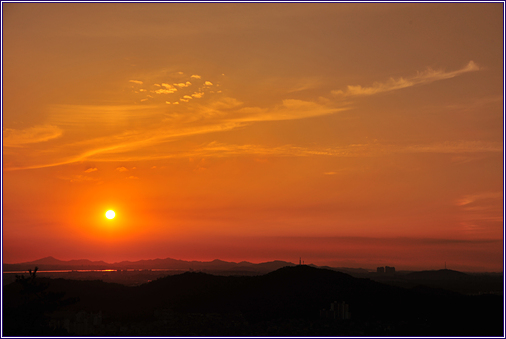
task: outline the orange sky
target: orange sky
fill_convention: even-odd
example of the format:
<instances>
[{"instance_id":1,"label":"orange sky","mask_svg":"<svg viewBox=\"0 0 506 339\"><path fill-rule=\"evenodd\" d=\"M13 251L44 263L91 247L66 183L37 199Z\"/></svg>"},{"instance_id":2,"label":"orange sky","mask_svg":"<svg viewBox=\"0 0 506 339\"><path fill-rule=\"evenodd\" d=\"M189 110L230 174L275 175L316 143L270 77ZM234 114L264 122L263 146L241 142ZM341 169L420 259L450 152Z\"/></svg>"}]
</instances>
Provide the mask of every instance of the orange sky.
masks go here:
<instances>
[{"instance_id":1,"label":"orange sky","mask_svg":"<svg viewBox=\"0 0 506 339\"><path fill-rule=\"evenodd\" d=\"M3 260L9 263L33 260L50 255L63 260L86 258L110 262L171 257L176 259L250 261L284 260L296 262L301 255L308 264L371 268L387 265L402 269L437 269L445 267L467 271L503 271L503 3L474 4L208 4L3 3ZM116 219L105 219L107 209L116 210Z\"/></svg>"}]
</instances>

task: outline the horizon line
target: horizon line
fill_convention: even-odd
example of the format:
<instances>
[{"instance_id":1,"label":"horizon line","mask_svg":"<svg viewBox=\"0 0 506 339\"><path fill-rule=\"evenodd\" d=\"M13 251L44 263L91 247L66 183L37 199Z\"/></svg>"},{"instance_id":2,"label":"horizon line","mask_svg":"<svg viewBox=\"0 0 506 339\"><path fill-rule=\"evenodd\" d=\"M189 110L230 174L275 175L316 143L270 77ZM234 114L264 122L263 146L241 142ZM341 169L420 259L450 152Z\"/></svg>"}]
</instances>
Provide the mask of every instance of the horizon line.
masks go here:
<instances>
[{"instance_id":1,"label":"horizon line","mask_svg":"<svg viewBox=\"0 0 506 339\"><path fill-rule=\"evenodd\" d=\"M133 264L142 261L164 260L168 259L185 262L210 263L217 261L234 264L247 263L255 265L267 263L282 262L296 266L314 266L318 268L325 268L327 267L335 269L342 269L365 270L370 273L374 273L377 267L384 267L390 265L383 265L372 268L341 266L319 265L311 263L305 264L299 264L288 261L276 259L272 260L257 262L253 262L245 260L239 261L229 261L216 258L216 259L206 261L200 260L191 260L177 259L169 257L164 258L144 259L139 259L134 261L128 260L119 261L110 263L103 260L77 259L63 260L58 259L52 256L47 256L42 258L24 262L8 263L2 261L2 272L3 270L3 265L22 265L45 259L51 258L62 262L63 263L67 263L71 261L88 261L92 263L99 263L101 262L108 265L113 265L127 262ZM504 269L499 271L495 270L480 271L474 270L459 270L448 268L446 264L444 268L431 269L427 268L415 269L404 269L396 270L396 272L436 271L447 270L462 272L473 273L500 273L504 275ZM395 269L395 264L391 264ZM44 264L48 266L52 264Z\"/></svg>"}]
</instances>

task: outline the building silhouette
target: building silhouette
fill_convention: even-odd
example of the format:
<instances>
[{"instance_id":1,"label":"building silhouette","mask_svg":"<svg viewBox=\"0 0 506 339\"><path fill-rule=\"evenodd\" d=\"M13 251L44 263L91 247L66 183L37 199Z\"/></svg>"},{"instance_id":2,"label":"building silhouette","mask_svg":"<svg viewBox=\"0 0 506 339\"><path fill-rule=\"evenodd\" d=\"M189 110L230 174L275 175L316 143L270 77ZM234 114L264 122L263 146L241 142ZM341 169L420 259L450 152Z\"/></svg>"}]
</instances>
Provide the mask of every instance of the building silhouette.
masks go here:
<instances>
[{"instance_id":1,"label":"building silhouette","mask_svg":"<svg viewBox=\"0 0 506 339\"><path fill-rule=\"evenodd\" d=\"M390 275L395 274L395 267L386 266L384 267L377 267L377 274L386 274Z\"/></svg>"},{"instance_id":2,"label":"building silhouette","mask_svg":"<svg viewBox=\"0 0 506 339\"><path fill-rule=\"evenodd\" d=\"M351 313L349 310L349 305L344 302L344 301L341 302L333 301L330 306L330 310L328 310L324 309L320 311L320 316L321 318L332 319L337 319L344 320L351 319Z\"/></svg>"}]
</instances>

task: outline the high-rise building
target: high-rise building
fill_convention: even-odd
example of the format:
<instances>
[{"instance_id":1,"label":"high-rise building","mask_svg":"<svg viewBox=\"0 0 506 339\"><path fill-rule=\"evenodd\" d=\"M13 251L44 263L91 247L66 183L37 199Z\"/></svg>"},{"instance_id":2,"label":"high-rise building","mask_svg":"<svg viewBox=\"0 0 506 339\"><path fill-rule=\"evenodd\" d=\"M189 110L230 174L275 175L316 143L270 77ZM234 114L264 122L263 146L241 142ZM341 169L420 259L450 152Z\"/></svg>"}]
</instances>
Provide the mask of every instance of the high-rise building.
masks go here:
<instances>
[{"instance_id":1,"label":"high-rise building","mask_svg":"<svg viewBox=\"0 0 506 339\"><path fill-rule=\"evenodd\" d=\"M395 267L393 267L385 266L385 273L388 274L394 274L395 272Z\"/></svg>"}]
</instances>

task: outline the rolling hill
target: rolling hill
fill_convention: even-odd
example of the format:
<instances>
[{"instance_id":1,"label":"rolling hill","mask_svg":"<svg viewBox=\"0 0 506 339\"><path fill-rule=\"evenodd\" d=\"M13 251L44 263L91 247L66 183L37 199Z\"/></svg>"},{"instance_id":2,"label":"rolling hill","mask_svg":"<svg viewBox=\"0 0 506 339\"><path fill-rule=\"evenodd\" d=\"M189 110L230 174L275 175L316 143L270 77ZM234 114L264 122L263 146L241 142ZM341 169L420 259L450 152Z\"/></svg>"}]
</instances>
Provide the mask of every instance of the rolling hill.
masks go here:
<instances>
[{"instance_id":1,"label":"rolling hill","mask_svg":"<svg viewBox=\"0 0 506 339\"><path fill-rule=\"evenodd\" d=\"M396 335L408 336L425 335L453 336L474 335L502 335L502 296L470 296L430 289L408 289L382 284L368 279L356 278L344 273L301 265L284 267L264 275L254 276L218 276L200 272L187 272L177 275L167 276L137 287L130 287L98 281L79 281L60 279L40 279L41 283L48 284L48 293L64 293L66 298L77 298L78 302L62 307L52 315L53 324L78 322L78 314L103 314L103 320L89 329L90 333L82 332L77 334L120 335L202 335L206 336L239 335ZM4 322L8 333L15 332L14 324L23 324L23 297L18 282L4 287ZM339 321L321 317L320 311L329 308L334 301L347 303L352 319Z\"/></svg>"}]
</instances>

